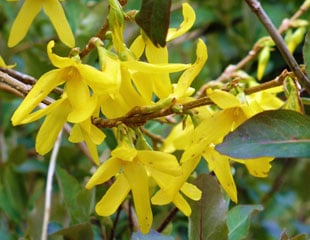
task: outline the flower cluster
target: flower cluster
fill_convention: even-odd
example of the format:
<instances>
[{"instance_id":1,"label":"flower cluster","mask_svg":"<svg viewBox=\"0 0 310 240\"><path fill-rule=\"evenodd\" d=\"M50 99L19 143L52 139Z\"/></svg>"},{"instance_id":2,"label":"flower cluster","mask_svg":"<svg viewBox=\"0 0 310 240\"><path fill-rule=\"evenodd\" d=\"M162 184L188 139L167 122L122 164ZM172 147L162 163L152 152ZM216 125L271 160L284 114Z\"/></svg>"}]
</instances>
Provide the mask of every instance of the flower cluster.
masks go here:
<instances>
[{"instance_id":1,"label":"flower cluster","mask_svg":"<svg viewBox=\"0 0 310 240\"><path fill-rule=\"evenodd\" d=\"M97 49L100 69L83 63L78 54L68 57L61 57L53 52L54 41L50 41L47 46L47 54L55 69L43 74L12 116L13 125L25 124L46 117L36 137L36 151L43 155L51 151L58 134L66 123L73 125L68 139L72 142L85 142L95 163L99 166L86 185L88 189L107 182L112 183L96 206L96 211L99 215L106 216L113 214L131 191L141 232L146 233L151 229L153 218L151 204L158 205L173 204L188 217L191 213L191 209L184 195L193 200L199 200L202 192L187 180L203 157L207 161L210 171L214 172L226 192L233 201L237 203L237 191L233 178L230 163L233 161L244 164L252 175L264 178L269 172L271 158L253 159L249 160L231 159L218 153L214 147L222 141L224 136L256 113L269 109L279 108L283 103L274 94L265 91L247 96L241 93L236 96L221 90L208 89L207 94L215 105L211 107L199 107L195 113L197 122L187 119L185 129L179 123L165 140L161 151L155 151L149 146L138 128L130 128L121 124L114 129L118 142L109 159L101 163L96 147L104 141L106 135L92 122L93 118L102 117L109 119L118 118L124 116L137 107L148 107L152 109L162 106L165 102L182 103L192 100L191 96L194 91L190 86L203 67L208 58L206 45L200 38L197 43L196 58L193 64L169 63L169 52L167 47L156 47L143 31L128 48L123 38L124 26L124 13L118 1L109 0L110 6L108 19L111 32L113 48L106 48L100 39L94 39L93 43ZM70 47L74 47L74 38L58 0L26 0L12 27L8 46L14 46L24 37L33 19L42 7L51 20L61 40ZM195 20L195 14L191 6L184 2L182 9L184 19L178 28L169 28L166 41L168 42L182 35L191 28ZM169 73L182 72L176 84L172 84ZM53 94L53 101L49 96L57 86L62 88L61 95ZM179 162L172 153L176 150L184 151ZM44 100L50 100L50 105L39 105ZM150 191L152 183L155 182L157 186Z\"/></svg>"}]
</instances>

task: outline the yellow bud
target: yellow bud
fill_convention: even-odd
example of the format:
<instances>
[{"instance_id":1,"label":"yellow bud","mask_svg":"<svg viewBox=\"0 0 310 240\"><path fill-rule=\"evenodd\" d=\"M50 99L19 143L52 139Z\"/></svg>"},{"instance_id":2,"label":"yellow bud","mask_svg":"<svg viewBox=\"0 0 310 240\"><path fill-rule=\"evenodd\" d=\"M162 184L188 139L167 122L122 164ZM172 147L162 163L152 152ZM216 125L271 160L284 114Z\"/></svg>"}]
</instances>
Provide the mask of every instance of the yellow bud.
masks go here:
<instances>
[{"instance_id":1,"label":"yellow bud","mask_svg":"<svg viewBox=\"0 0 310 240\"><path fill-rule=\"evenodd\" d=\"M299 27L294 33L290 35L290 37L286 39L287 46L290 52L293 53L299 44L303 41L306 31L305 27Z\"/></svg>"},{"instance_id":2,"label":"yellow bud","mask_svg":"<svg viewBox=\"0 0 310 240\"><path fill-rule=\"evenodd\" d=\"M270 58L270 48L269 46L265 46L261 51L259 54L258 59L257 77L258 80L261 80L263 76L267 65Z\"/></svg>"}]
</instances>

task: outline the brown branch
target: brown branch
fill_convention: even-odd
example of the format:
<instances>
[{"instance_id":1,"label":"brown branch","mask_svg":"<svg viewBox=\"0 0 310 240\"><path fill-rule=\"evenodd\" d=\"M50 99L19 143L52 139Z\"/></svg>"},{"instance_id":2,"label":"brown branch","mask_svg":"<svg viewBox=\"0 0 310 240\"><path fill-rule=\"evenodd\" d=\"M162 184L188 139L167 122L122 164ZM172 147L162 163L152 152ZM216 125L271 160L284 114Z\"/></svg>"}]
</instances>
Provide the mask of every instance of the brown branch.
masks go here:
<instances>
[{"instance_id":1,"label":"brown branch","mask_svg":"<svg viewBox=\"0 0 310 240\"><path fill-rule=\"evenodd\" d=\"M79 55L81 59L82 58L85 57L91 51L95 48L95 45L93 41L94 38L91 38L88 43L85 47L80 53ZM105 22L98 32L95 37L99 38L99 39L103 40L105 39L105 35L106 33L109 29L109 24L107 19Z\"/></svg>"},{"instance_id":2,"label":"brown branch","mask_svg":"<svg viewBox=\"0 0 310 240\"><path fill-rule=\"evenodd\" d=\"M176 208L175 206L169 213L168 215L156 230L159 232L161 232L165 229L175 216L177 214L178 210L177 206Z\"/></svg>"},{"instance_id":3,"label":"brown branch","mask_svg":"<svg viewBox=\"0 0 310 240\"><path fill-rule=\"evenodd\" d=\"M227 66L223 73L216 79L214 81L204 84L197 92L196 97L198 98L204 96L206 90L210 85L211 84L215 82L223 82L229 80L236 71L241 69L245 67L248 63L256 59L256 58L258 54L262 49L262 48L257 42L244 58L240 60L237 64ZM305 1L296 13L289 19L285 19L282 23L278 30L278 33L282 33L289 29L291 27L291 23L297 19L309 9L310 5Z\"/></svg>"},{"instance_id":4,"label":"brown branch","mask_svg":"<svg viewBox=\"0 0 310 240\"><path fill-rule=\"evenodd\" d=\"M292 55L286 45L283 39L273 24L271 20L262 7L259 1L257 0L245 0L252 10L257 16L268 32L275 43L281 54L284 59L288 65L290 69L294 72L298 79L300 83L305 89L310 95L310 79L303 73L296 60Z\"/></svg>"}]
</instances>

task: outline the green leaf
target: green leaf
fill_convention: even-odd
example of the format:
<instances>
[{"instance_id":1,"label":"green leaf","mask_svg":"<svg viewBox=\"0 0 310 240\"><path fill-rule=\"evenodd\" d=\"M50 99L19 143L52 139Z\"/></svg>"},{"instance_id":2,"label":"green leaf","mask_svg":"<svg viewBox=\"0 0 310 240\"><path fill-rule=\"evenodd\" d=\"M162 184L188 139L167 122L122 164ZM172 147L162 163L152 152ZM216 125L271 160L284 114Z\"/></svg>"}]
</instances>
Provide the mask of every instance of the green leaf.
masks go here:
<instances>
[{"instance_id":1,"label":"green leaf","mask_svg":"<svg viewBox=\"0 0 310 240\"><path fill-rule=\"evenodd\" d=\"M202 191L202 196L200 201L189 201L192 209L192 213L189 219L189 239L201 239L216 240L220 239L223 240L228 239L228 228L226 224L226 213L227 209L225 201L219 185L215 178L209 175L205 174L201 174L193 183Z\"/></svg>"},{"instance_id":2,"label":"green leaf","mask_svg":"<svg viewBox=\"0 0 310 240\"><path fill-rule=\"evenodd\" d=\"M90 210L90 205L94 202L92 201L93 195L93 191L88 191L81 187L78 181L66 171L58 166L56 170L56 175L63 194L65 203L67 207L73 223L77 223L89 220L88 219Z\"/></svg>"},{"instance_id":3,"label":"green leaf","mask_svg":"<svg viewBox=\"0 0 310 240\"><path fill-rule=\"evenodd\" d=\"M250 221L249 219L251 214L255 211L262 211L263 207L260 205L237 205L228 212L227 217L227 222L229 230L229 240L240 240L245 238L248 234L250 225Z\"/></svg>"},{"instance_id":4,"label":"green leaf","mask_svg":"<svg viewBox=\"0 0 310 240\"><path fill-rule=\"evenodd\" d=\"M310 117L291 110L273 110L260 113L249 119L232 132L225 137L223 143L216 146L216 150L223 154L236 158L242 159L264 157L264 156L275 157L310 157Z\"/></svg>"},{"instance_id":5,"label":"green leaf","mask_svg":"<svg viewBox=\"0 0 310 240\"><path fill-rule=\"evenodd\" d=\"M141 8L137 15L135 16L135 20L137 23L143 30L153 43L156 46L160 45L163 48L166 44L166 36L168 31L170 19L170 14L171 0L143 0Z\"/></svg>"},{"instance_id":6,"label":"green leaf","mask_svg":"<svg viewBox=\"0 0 310 240\"><path fill-rule=\"evenodd\" d=\"M166 236L159 233L153 230L152 230L147 234L145 234L145 235L139 232L136 232L132 234L131 240L173 240L174 238L170 236Z\"/></svg>"},{"instance_id":7,"label":"green leaf","mask_svg":"<svg viewBox=\"0 0 310 240\"><path fill-rule=\"evenodd\" d=\"M82 223L71 226L67 228L65 228L55 232L52 232L60 227L54 224L51 227L51 229L49 225L50 233L49 231L50 236L54 236L61 235L65 238L63 239L74 240L83 240L87 239L91 240L94 239L94 236L91 225L90 223L86 222L87 223Z\"/></svg>"}]
</instances>

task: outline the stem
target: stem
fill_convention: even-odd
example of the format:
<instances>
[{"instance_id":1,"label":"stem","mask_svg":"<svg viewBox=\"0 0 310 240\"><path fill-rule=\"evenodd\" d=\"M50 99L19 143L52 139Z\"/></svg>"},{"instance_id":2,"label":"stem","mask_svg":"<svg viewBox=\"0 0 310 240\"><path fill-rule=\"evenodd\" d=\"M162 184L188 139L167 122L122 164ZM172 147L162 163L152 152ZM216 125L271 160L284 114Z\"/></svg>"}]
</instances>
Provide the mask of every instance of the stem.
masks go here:
<instances>
[{"instance_id":1,"label":"stem","mask_svg":"<svg viewBox=\"0 0 310 240\"><path fill-rule=\"evenodd\" d=\"M275 43L281 54L291 70L292 70L297 77L300 83L305 89L310 95L310 80L302 71L295 59L290 52L287 47L283 39L262 7L259 1L257 0L245 0L252 10L257 16L268 32Z\"/></svg>"},{"instance_id":2,"label":"stem","mask_svg":"<svg viewBox=\"0 0 310 240\"><path fill-rule=\"evenodd\" d=\"M162 232L172 220L177 213L178 212L178 208L176 207L174 207L169 213L168 215L157 229L158 232Z\"/></svg>"},{"instance_id":3,"label":"stem","mask_svg":"<svg viewBox=\"0 0 310 240\"><path fill-rule=\"evenodd\" d=\"M47 240L47 232L49 220L50 216L51 206L52 188L53 178L55 171L57 156L59 152L60 144L61 142L62 130L61 130L58 136L56 141L52 152L48 170L47 182L46 184L45 203L44 211L43 224L42 229L41 240Z\"/></svg>"}]
</instances>

